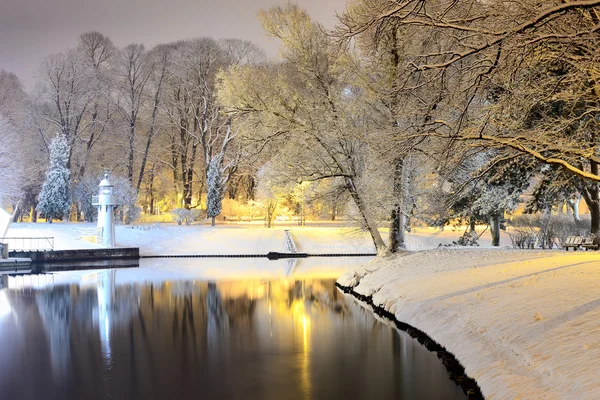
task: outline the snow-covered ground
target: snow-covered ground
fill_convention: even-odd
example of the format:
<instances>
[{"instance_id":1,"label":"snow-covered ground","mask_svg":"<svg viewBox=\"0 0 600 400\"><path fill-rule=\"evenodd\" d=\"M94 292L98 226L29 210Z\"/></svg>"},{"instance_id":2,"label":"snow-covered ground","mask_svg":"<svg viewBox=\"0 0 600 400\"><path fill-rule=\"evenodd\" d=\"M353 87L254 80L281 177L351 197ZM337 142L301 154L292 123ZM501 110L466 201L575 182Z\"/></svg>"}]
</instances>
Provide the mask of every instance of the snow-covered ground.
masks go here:
<instances>
[{"instance_id":1,"label":"snow-covered ground","mask_svg":"<svg viewBox=\"0 0 600 400\"><path fill-rule=\"evenodd\" d=\"M596 252L535 251L475 249L471 250L446 248L380 259L345 274L338 280L341 285L354 287L355 292L373 297L373 303L382 305L400 320L423 331L454 354L465 367L467 374L477 381L486 399L600 399L600 373L598 367L600 356L600 254Z\"/></svg>"},{"instance_id":2,"label":"snow-covered ground","mask_svg":"<svg viewBox=\"0 0 600 400\"><path fill-rule=\"evenodd\" d=\"M349 227L344 227L334 224L323 224L319 226L277 226L271 229L249 224L208 226L204 225L180 226L173 224L157 224L136 226L116 226L116 245L138 247L143 255L198 253L196 254L262 254L271 251L285 251L283 231L289 228L298 245L298 251L312 253L368 253L376 251L367 232ZM100 247L99 245L79 239L82 230L92 230L97 225L90 223L20 223L11 225L7 237L54 237L55 249L76 249ZM443 231L433 228L414 228L407 236L407 249L412 250L425 250L452 243L462 235L463 231L447 228ZM489 232L485 232L480 241L482 247L490 246L491 242ZM501 246L511 245L507 235L502 234ZM387 231L382 229L382 234L387 240Z\"/></svg>"}]
</instances>

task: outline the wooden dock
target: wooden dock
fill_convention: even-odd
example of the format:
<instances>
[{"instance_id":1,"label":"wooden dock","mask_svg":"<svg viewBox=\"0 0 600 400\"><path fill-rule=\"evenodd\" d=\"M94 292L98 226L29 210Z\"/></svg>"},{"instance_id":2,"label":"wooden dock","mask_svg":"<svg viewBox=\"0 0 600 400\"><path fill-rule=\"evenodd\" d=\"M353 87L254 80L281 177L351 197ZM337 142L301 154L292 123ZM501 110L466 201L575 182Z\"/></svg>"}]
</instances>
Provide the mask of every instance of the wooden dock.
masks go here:
<instances>
[{"instance_id":1,"label":"wooden dock","mask_svg":"<svg viewBox=\"0 0 600 400\"><path fill-rule=\"evenodd\" d=\"M139 252L139 248L121 247L123 248L110 248L88 249L40 251L9 251L9 258L21 258L30 259L32 264L41 263L60 263L83 262L100 261L123 260L138 260L140 257Z\"/></svg>"}]
</instances>

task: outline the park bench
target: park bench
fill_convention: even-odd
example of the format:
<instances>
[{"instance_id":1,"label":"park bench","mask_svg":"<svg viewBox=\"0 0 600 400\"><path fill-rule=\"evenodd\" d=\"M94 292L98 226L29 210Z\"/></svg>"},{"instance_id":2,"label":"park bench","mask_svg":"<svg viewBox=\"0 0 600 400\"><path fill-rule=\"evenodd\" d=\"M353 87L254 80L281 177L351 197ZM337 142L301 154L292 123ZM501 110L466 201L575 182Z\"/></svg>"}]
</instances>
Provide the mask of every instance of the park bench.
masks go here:
<instances>
[{"instance_id":1,"label":"park bench","mask_svg":"<svg viewBox=\"0 0 600 400\"><path fill-rule=\"evenodd\" d=\"M575 251L580 248L584 240L585 239L581 236L568 236L564 243L563 241L563 246L567 252L569 248L573 248L574 250Z\"/></svg>"},{"instance_id":2,"label":"park bench","mask_svg":"<svg viewBox=\"0 0 600 400\"><path fill-rule=\"evenodd\" d=\"M595 236L594 235L590 235L584 239L581 245L581 247L586 249L586 251L589 249L594 250L598 250L599 246Z\"/></svg>"},{"instance_id":3,"label":"park bench","mask_svg":"<svg viewBox=\"0 0 600 400\"><path fill-rule=\"evenodd\" d=\"M567 252L569 248L573 248L575 251L583 247L586 251L590 249L593 250L598 250L599 246L595 236L591 235L587 237L577 236L570 236L564 241L563 246Z\"/></svg>"}]
</instances>

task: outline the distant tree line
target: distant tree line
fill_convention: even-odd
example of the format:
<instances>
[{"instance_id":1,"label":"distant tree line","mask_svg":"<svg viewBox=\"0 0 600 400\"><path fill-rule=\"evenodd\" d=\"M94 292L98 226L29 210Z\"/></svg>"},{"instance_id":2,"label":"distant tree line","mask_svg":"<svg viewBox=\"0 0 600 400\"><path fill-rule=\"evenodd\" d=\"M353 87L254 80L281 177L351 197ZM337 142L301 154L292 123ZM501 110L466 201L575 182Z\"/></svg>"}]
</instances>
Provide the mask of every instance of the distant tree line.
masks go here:
<instances>
[{"instance_id":1,"label":"distant tree line","mask_svg":"<svg viewBox=\"0 0 600 400\"><path fill-rule=\"evenodd\" d=\"M379 253L394 252L406 247L406 233L415 223L439 226L458 221L473 229L481 222L490 226L494 245L498 245L505 215L525 201L524 210L549 216L555 210L568 210L576 221L581 199L591 212L590 231L600 237L599 65L600 47L600 0L527 0L516 2L465 0L351 0L334 30L328 31L295 5L276 7L258 13L265 31L281 43L281 61L268 61L261 50L248 41L201 38L160 45L148 50L136 43L118 50L107 37L97 32L83 33L76 48L48 57L41 66L35 93L26 94L15 75L0 72L0 134L7 145L0 152L0 166L5 158L3 151L38 162L17 166L4 177L3 196L35 209L44 179L51 140L57 133L65 136L69 150L66 160L71 191L106 169L126 179L146 213L152 213L158 200L169 199L171 208L204 209L213 222L222 212L223 197L261 203L269 222L281 203L303 214L307 203L316 211L326 203L333 219L340 204L368 230ZM378 228L388 225L390 237L385 241ZM73 200L75 208L85 207L81 200Z\"/></svg>"}]
</instances>

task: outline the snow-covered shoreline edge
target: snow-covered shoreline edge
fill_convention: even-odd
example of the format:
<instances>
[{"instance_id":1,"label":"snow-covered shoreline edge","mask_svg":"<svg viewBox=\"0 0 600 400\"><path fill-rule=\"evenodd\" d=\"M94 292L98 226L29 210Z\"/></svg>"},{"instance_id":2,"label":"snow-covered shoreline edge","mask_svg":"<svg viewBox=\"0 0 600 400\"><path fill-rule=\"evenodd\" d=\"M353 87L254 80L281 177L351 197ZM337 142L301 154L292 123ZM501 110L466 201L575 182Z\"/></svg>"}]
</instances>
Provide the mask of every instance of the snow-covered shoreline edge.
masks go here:
<instances>
[{"instance_id":1,"label":"snow-covered shoreline edge","mask_svg":"<svg viewBox=\"0 0 600 400\"><path fill-rule=\"evenodd\" d=\"M380 257L341 276L337 282L393 315L395 319L420 330L456 356L469 376L476 380L485 398L494 399L532 398L547 399L595 399L600 389L596 361L600 356L600 252L568 252L556 250L464 249L443 248L435 250Z\"/></svg>"},{"instance_id":2,"label":"snow-covered shoreline edge","mask_svg":"<svg viewBox=\"0 0 600 400\"><path fill-rule=\"evenodd\" d=\"M389 324L406 333L417 341L431 352L437 353L437 356L447 369L450 379L461 388L467 397L467 400L474 400L485 399L477 382L466 374L465 369L456 356L443 347L424 332L410 325L398 320L392 313L379 306L375 305L371 296L365 296L358 293L351 287L343 286L337 281L336 286L344 293L351 296L366 309L370 310L379 317L383 319Z\"/></svg>"}]
</instances>

